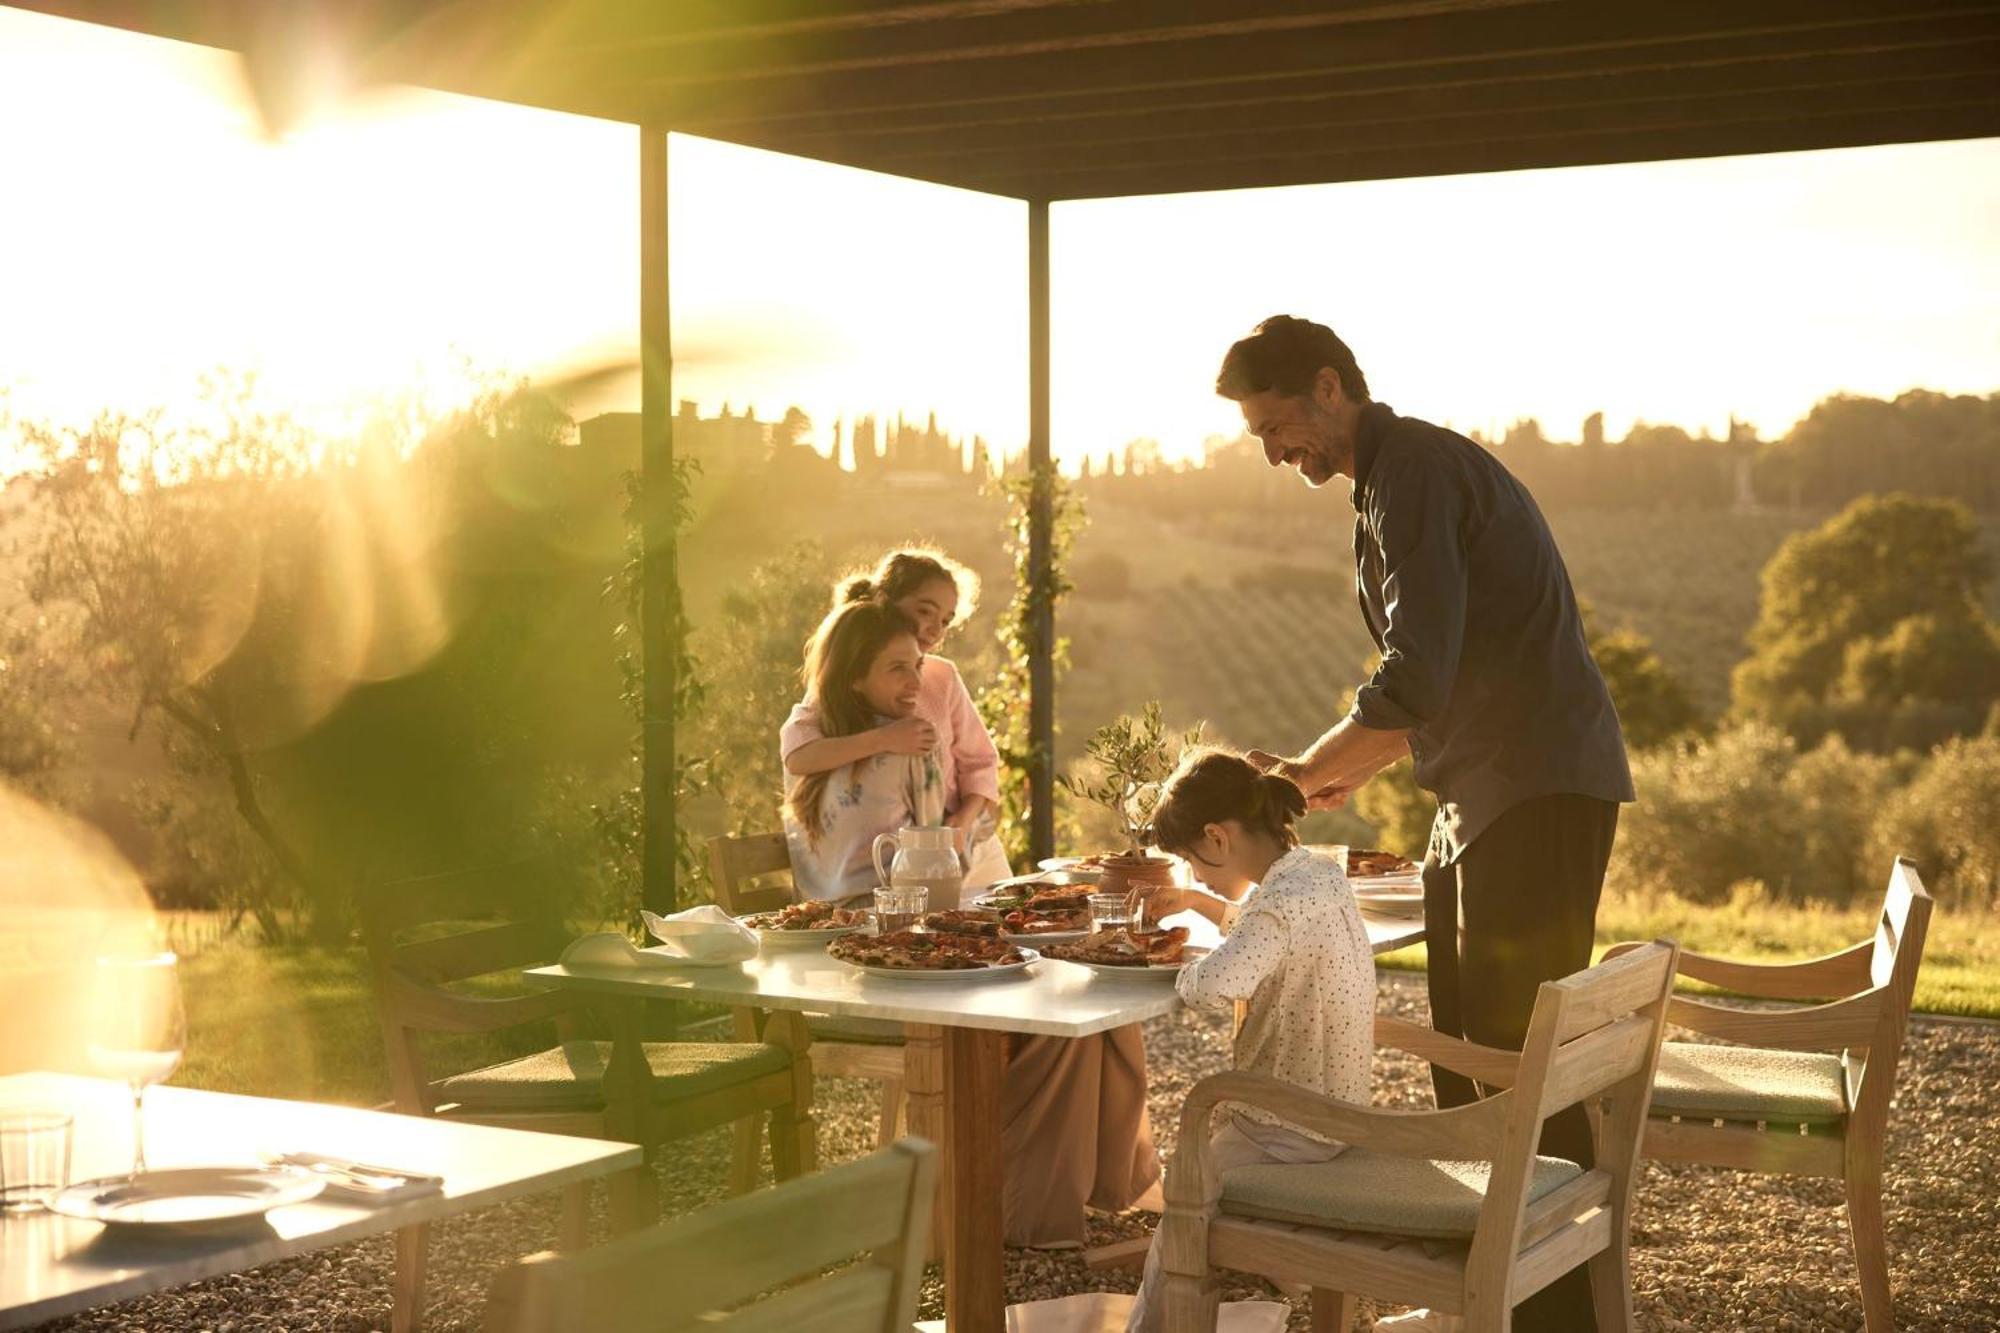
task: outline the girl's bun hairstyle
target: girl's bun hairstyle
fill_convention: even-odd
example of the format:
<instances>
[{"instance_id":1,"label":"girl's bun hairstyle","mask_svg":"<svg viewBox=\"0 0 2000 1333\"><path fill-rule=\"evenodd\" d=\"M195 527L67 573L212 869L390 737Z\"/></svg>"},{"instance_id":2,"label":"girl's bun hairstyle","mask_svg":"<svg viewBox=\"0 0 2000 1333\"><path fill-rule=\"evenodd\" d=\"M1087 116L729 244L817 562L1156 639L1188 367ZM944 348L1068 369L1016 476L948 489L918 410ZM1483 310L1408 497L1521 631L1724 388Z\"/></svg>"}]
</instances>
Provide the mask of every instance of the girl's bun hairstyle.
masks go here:
<instances>
[{"instance_id":1,"label":"girl's bun hairstyle","mask_svg":"<svg viewBox=\"0 0 2000 1333\"><path fill-rule=\"evenodd\" d=\"M1306 798L1296 785L1283 777L1261 773L1238 753L1207 746L1187 753L1164 787L1152 821L1153 842L1164 851L1182 852L1198 843L1208 825L1236 820L1247 830L1262 833L1287 849L1298 844L1293 825L1306 811Z\"/></svg>"},{"instance_id":2,"label":"girl's bun hairstyle","mask_svg":"<svg viewBox=\"0 0 2000 1333\"><path fill-rule=\"evenodd\" d=\"M951 582L959 597L955 623L964 624L976 611L981 584L977 573L933 547L908 547L887 552L872 569L850 573L836 584L834 606L871 599L895 604L936 580Z\"/></svg>"}]
</instances>

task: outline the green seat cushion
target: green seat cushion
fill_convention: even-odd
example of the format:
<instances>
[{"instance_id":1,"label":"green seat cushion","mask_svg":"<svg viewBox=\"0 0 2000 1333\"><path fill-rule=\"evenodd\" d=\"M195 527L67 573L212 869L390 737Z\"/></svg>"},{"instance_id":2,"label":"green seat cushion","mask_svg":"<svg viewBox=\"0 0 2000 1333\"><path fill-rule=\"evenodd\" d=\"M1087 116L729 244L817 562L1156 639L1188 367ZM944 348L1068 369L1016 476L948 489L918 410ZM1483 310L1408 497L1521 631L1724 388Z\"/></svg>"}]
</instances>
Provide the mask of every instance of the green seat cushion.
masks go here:
<instances>
[{"instance_id":1,"label":"green seat cushion","mask_svg":"<svg viewBox=\"0 0 2000 1333\"><path fill-rule=\"evenodd\" d=\"M1841 1120L1847 1113L1842 1061L1839 1055L1726 1045L1667 1042L1662 1045L1651 1105L1652 1115L1734 1120L1820 1123Z\"/></svg>"},{"instance_id":2,"label":"green seat cushion","mask_svg":"<svg viewBox=\"0 0 2000 1333\"><path fill-rule=\"evenodd\" d=\"M1474 1234L1492 1164L1482 1161L1426 1160L1350 1147L1329 1161L1302 1165L1257 1164L1224 1171L1220 1208L1226 1214L1312 1226L1442 1239L1464 1239ZM1581 1174L1581 1168L1568 1160L1537 1156L1528 1195L1531 1201Z\"/></svg>"},{"instance_id":3,"label":"green seat cushion","mask_svg":"<svg viewBox=\"0 0 2000 1333\"><path fill-rule=\"evenodd\" d=\"M475 1110L522 1112L596 1109L603 1105L602 1078L612 1048L608 1042L572 1041L551 1049L444 1079L438 1089L442 1099ZM655 1101L670 1102L709 1093L789 1068L791 1055L783 1049L769 1044L724 1042L720 1043L646 1043L643 1048L654 1078Z\"/></svg>"},{"instance_id":4,"label":"green seat cushion","mask_svg":"<svg viewBox=\"0 0 2000 1333\"><path fill-rule=\"evenodd\" d=\"M807 1015L807 1025L813 1039L862 1044L887 1045L904 1045L906 1039L904 1024L891 1020L823 1015Z\"/></svg>"}]
</instances>

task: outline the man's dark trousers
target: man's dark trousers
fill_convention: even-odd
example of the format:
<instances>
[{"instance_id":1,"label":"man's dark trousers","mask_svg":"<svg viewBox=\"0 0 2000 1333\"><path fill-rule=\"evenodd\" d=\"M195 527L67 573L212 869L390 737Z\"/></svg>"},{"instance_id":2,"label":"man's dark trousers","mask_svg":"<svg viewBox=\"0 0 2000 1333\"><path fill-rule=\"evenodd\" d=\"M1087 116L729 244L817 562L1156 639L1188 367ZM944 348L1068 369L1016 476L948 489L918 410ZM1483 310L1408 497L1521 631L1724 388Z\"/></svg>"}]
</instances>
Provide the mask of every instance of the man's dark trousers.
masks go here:
<instances>
[{"instance_id":1,"label":"man's dark trousers","mask_svg":"<svg viewBox=\"0 0 2000 1333\"><path fill-rule=\"evenodd\" d=\"M1508 808L1448 865L1426 864L1424 872L1429 999L1435 1029L1483 1045L1518 1050L1523 1044L1539 985L1585 969L1590 963L1595 917L1618 817L1617 803L1580 795L1564 794L1532 798ZM1516 1308L1514 1326L1521 1333L1588 1333L1596 1327L1586 1268L1580 1266ZM1580 1104L1548 1119L1539 1151L1589 1167L1594 1165L1593 1135ZM1436 1101L1441 1108L1468 1104L1480 1095L1476 1085L1466 1077L1433 1067Z\"/></svg>"}]
</instances>

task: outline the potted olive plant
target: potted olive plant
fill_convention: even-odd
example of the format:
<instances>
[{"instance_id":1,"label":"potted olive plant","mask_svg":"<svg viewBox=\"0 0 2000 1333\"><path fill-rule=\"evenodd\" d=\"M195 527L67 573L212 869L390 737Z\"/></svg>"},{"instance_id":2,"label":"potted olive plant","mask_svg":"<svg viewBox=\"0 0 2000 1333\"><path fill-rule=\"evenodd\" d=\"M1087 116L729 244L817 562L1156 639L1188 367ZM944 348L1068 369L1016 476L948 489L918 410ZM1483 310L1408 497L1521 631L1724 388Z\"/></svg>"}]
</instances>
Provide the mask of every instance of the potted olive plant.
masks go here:
<instances>
[{"instance_id":1,"label":"potted olive plant","mask_svg":"<svg viewBox=\"0 0 2000 1333\"><path fill-rule=\"evenodd\" d=\"M1148 701L1137 717L1125 714L1097 730L1086 744L1084 772L1061 777L1062 786L1073 795L1102 806L1116 817L1124 834L1125 846L1116 854L1099 858L1104 868L1100 891L1120 891L1142 883L1171 884L1174 868L1171 859L1147 852L1152 817L1162 786L1185 750L1200 741L1201 725L1171 736L1164 726L1159 701Z\"/></svg>"}]
</instances>

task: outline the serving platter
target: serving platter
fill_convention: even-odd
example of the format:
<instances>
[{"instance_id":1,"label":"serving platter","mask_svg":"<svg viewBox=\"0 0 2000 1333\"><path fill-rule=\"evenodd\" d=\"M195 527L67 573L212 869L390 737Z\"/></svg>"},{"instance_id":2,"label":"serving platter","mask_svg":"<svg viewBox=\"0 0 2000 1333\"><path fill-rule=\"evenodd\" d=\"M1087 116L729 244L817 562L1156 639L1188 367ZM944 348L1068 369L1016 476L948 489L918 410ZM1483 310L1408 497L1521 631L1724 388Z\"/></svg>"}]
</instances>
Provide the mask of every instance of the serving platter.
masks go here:
<instances>
[{"instance_id":1,"label":"serving platter","mask_svg":"<svg viewBox=\"0 0 2000 1333\"><path fill-rule=\"evenodd\" d=\"M173 1168L82 1182L57 1191L48 1201L48 1211L72 1218L143 1232L221 1229L257 1223L269 1210L310 1200L321 1193L326 1182L320 1174L296 1165Z\"/></svg>"},{"instance_id":2,"label":"serving platter","mask_svg":"<svg viewBox=\"0 0 2000 1333\"><path fill-rule=\"evenodd\" d=\"M1176 977L1184 967L1206 956L1210 951L1202 946L1187 946L1183 951L1180 962L1172 964L1137 966L1105 964L1072 959L1053 959L1084 968L1100 976L1153 982Z\"/></svg>"},{"instance_id":3,"label":"serving platter","mask_svg":"<svg viewBox=\"0 0 2000 1333\"><path fill-rule=\"evenodd\" d=\"M1023 958L1020 962L985 965L977 968L939 969L897 968L858 963L835 956L837 961L862 974L905 980L928 981L952 980L985 981L998 977L1018 975L1040 960L1043 955L1031 948L1019 947Z\"/></svg>"}]
</instances>

